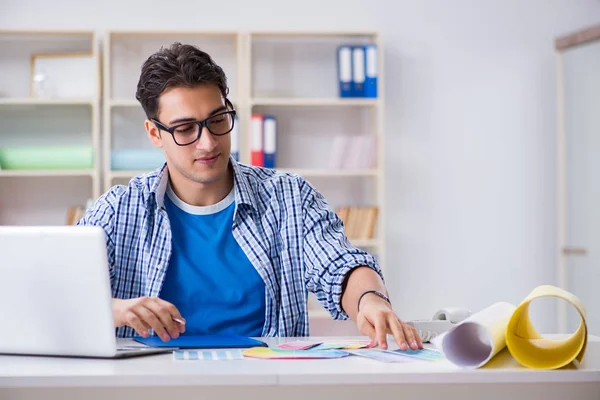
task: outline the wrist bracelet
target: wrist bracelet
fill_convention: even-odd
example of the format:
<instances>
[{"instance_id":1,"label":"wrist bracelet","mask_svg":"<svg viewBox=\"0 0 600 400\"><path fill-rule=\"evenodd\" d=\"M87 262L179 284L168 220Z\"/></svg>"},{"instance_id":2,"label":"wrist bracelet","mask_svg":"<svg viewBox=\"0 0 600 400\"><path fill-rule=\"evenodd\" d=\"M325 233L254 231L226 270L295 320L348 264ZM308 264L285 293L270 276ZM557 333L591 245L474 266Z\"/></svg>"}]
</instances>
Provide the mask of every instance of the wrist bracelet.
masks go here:
<instances>
[{"instance_id":1,"label":"wrist bracelet","mask_svg":"<svg viewBox=\"0 0 600 400\"><path fill-rule=\"evenodd\" d=\"M360 311L360 303L363 297L366 295L371 293L376 295L388 302L391 306L391 302L389 298L384 294L376 290L369 290L365 292L359 297L359 298L357 306L357 311Z\"/></svg>"}]
</instances>

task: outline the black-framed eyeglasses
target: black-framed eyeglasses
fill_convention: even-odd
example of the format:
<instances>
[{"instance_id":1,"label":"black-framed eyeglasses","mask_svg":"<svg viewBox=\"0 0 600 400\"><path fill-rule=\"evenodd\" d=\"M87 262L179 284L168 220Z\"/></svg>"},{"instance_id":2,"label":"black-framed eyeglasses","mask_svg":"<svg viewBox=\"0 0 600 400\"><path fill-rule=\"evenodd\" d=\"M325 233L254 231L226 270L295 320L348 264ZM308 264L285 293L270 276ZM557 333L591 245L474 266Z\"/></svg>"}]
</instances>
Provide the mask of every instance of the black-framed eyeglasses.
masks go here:
<instances>
[{"instance_id":1,"label":"black-framed eyeglasses","mask_svg":"<svg viewBox=\"0 0 600 400\"><path fill-rule=\"evenodd\" d=\"M184 146L189 145L195 142L200 138L203 128L206 127L211 134L217 136L222 136L231 132L234 126L236 110L228 110L211 116L203 121L194 121L186 122L169 127L167 127L153 118L152 121L158 129L171 133L175 143L180 146Z\"/></svg>"}]
</instances>

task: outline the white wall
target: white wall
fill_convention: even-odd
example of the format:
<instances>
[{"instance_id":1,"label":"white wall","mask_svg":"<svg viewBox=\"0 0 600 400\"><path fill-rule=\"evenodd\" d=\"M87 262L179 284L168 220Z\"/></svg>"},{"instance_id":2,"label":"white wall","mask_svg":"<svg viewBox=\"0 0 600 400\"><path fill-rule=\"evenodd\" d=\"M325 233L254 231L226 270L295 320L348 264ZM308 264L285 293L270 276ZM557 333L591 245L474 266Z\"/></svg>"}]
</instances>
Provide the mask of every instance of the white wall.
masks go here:
<instances>
[{"instance_id":1,"label":"white wall","mask_svg":"<svg viewBox=\"0 0 600 400\"><path fill-rule=\"evenodd\" d=\"M388 212L388 280L396 308L404 319L429 317L439 306L456 305L479 309L499 300L518 302L537 284L556 282L556 208L555 79L554 37L600 21L600 0L424 0L368 0L305 0L297 2L270 0L191 1L187 0L84 1L80 0L0 0L0 28L155 29L378 29L383 35L386 47L387 105L386 113L388 202L395 207ZM555 323L546 310L542 330L554 329Z\"/></svg>"}]
</instances>

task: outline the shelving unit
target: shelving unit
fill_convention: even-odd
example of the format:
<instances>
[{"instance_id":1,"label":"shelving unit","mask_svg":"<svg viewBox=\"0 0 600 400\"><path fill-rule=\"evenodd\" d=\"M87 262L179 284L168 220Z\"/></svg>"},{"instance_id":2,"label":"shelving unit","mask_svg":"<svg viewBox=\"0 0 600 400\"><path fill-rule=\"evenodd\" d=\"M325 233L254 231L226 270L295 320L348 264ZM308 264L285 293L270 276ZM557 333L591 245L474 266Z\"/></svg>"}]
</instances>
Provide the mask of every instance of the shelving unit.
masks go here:
<instances>
[{"instance_id":1,"label":"shelving unit","mask_svg":"<svg viewBox=\"0 0 600 400\"><path fill-rule=\"evenodd\" d=\"M10 117L37 115L33 120L44 121L44 116L50 118L45 126L53 127L47 135L38 134L31 138L45 145L56 140L67 143L83 141L83 135L76 135L86 121L90 123L88 142L94 146L96 162L91 170L25 171L0 171L0 193L22 192L30 194L32 185L40 194L37 200L20 201L0 195L0 223L21 223L15 213L32 211L28 222L63 224L68 204L57 207L67 199L80 202L97 196L115 184L125 184L134 176L148 171L112 169L111 151L126 149L153 149L144 128L145 114L134 97L142 63L162 46L168 46L175 42L194 44L209 53L226 72L230 89L229 97L237 111L240 130L240 162L250 163L250 121L253 113L271 114L277 118L277 170L300 174L323 193L333 209L343 206L378 206L378 220L375 238L367 240L354 240L353 244L375 254L385 268L384 130L383 121L384 98L383 49L379 35L374 32L246 32L108 31L103 36L102 101L103 133L100 138L100 90L95 98L31 98L28 94L29 70L25 67L34 51L91 51L99 61L98 42L92 32L0 32L0 45L5 49L0 56L0 67L5 68L0 75L0 114L9 112ZM337 78L337 47L342 44L369 44L378 45L378 98L339 98ZM336 137L362 136L376 138L375 163L364 167L335 166L330 161ZM61 133L60 120L76 124L72 132ZM5 125L0 128L0 147L6 142ZM318 309L311 309L311 318L327 315ZM49 193L62 195L60 199L46 199ZM50 218L44 204L54 207ZM363 156L345 154L348 159Z\"/></svg>"},{"instance_id":2,"label":"shelving unit","mask_svg":"<svg viewBox=\"0 0 600 400\"><path fill-rule=\"evenodd\" d=\"M376 254L383 268L385 268L385 199L383 106L384 108L382 43L378 34L374 32L250 32L245 39L245 67L241 76L244 83L242 110L237 110L244 118L243 135L246 140L241 150L242 162L250 162L249 134L250 118L255 113L275 116L277 120L277 170L298 173L309 181L324 194L332 208L348 205L377 205L379 212L376 235L373 240L353 240L354 245ZM372 43L378 45L378 98L338 98L337 63L337 47L342 44L365 44ZM355 135L372 134L376 139L376 164L368 168L335 168L329 163L336 135ZM329 313L322 308L312 295L309 299L310 319L330 319Z\"/></svg>"},{"instance_id":3,"label":"shelving unit","mask_svg":"<svg viewBox=\"0 0 600 400\"><path fill-rule=\"evenodd\" d=\"M0 30L0 121L0 147L45 146L90 146L93 152L93 167L89 169L67 170L54 170L4 169L0 171L0 224L39 225L53 224L60 225L65 223L69 206L84 205L88 199L97 198L101 193L100 166L100 81L101 77L99 65L100 55L98 42L95 33L90 31L32 31ZM35 97L32 93L32 59L34 54L68 54L89 52L96 67L90 79L94 81L97 89L92 97L57 97L51 93L46 97Z\"/></svg>"}]
</instances>

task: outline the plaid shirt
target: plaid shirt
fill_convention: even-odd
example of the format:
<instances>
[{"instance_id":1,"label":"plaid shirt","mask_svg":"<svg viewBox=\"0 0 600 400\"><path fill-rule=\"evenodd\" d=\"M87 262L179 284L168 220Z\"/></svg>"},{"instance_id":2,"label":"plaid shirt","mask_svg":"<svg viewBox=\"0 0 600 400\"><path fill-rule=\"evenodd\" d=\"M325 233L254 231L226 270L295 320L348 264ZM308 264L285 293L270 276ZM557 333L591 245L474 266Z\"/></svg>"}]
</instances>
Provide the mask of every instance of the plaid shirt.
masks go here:
<instances>
[{"instance_id":1,"label":"plaid shirt","mask_svg":"<svg viewBox=\"0 0 600 400\"><path fill-rule=\"evenodd\" d=\"M323 196L310 184L298 175L241 164L231 159L234 174L235 208L232 226L233 236L262 278L266 287L266 313L262 336L309 336L307 299L309 291L314 292L317 298L334 319L348 319L341 307L342 284L345 276L351 269L361 265L371 267L381 275L377 260L369 254L352 246L344 234L342 222L329 207ZM168 178L166 163L162 168L133 178L127 186L115 186L99 198L80 221L78 225L96 225L105 229L109 267L109 272L113 297L125 299L147 296L159 296L166 274L172 249L170 223L163 204ZM133 336L134 329L122 326L116 332L119 337Z\"/></svg>"}]
</instances>

